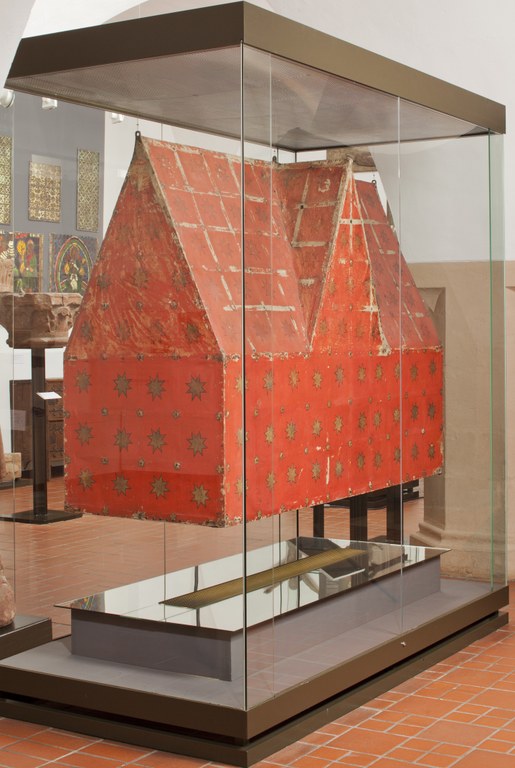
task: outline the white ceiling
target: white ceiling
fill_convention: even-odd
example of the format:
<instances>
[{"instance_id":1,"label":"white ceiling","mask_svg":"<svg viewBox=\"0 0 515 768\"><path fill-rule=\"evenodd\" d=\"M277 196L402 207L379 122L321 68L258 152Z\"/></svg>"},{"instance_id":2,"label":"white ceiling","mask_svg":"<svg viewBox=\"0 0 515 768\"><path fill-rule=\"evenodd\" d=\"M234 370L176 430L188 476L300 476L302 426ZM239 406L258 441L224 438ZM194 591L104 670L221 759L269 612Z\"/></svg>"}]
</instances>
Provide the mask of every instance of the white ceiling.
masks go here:
<instances>
[{"instance_id":1,"label":"white ceiling","mask_svg":"<svg viewBox=\"0 0 515 768\"><path fill-rule=\"evenodd\" d=\"M81 0L35 0L25 31L23 36L32 36L81 27L101 24L107 21L112 17L135 5L134 0L89 0L85 2Z\"/></svg>"},{"instance_id":2,"label":"white ceiling","mask_svg":"<svg viewBox=\"0 0 515 768\"><path fill-rule=\"evenodd\" d=\"M231 0L149 0L145 2L137 3L132 0L77 0L35 0L24 34L25 37L32 36L81 27L92 26L108 22L178 11L198 7L222 4ZM265 0L252 0L253 3L269 10L273 10L276 3Z\"/></svg>"}]
</instances>

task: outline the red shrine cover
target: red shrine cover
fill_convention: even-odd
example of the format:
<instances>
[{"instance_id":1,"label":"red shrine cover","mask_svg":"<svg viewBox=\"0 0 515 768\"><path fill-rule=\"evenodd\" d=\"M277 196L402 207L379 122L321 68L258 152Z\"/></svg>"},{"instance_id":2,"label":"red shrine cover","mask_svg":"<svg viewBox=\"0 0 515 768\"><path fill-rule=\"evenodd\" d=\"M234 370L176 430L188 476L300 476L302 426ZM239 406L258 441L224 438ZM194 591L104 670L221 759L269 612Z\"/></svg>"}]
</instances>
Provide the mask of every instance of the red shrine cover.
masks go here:
<instances>
[{"instance_id":1,"label":"red shrine cover","mask_svg":"<svg viewBox=\"0 0 515 768\"><path fill-rule=\"evenodd\" d=\"M135 152L65 353L66 504L88 512L223 526L303 507L367 492L439 472L442 466L443 405L442 400L443 353L432 321L413 280L373 184L355 179L350 164L338 162L281 164L250 160L244 163L244 270L242 274L241 160L225 154L137 137ZM242 317L244 321L245 352L242 357Z\"/></svg>"}]
</instances>

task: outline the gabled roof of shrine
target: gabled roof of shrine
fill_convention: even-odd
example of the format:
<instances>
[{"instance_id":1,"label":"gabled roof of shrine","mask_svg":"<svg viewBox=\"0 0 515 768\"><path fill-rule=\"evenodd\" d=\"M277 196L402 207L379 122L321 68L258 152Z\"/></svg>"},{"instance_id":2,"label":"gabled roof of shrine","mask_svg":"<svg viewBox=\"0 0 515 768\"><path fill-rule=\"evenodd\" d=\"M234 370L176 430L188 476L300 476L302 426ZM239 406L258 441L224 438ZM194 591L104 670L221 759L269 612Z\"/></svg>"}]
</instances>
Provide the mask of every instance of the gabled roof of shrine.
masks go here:
<instances>
[{"instance_id":1,"label":"gabled roof of shrine","mask_svg":"<svg viewBox=\"0 0 515 768\"><path fill-rule=\"evenodd\" d=\"M242 306L244 310L246 349L256 353L309 353L313 347L358 347L382 354L402 347L415 349L439 346L436 331L411 277L373 185L355 180L347 164L322 162L281 165L250 160L245 162L245 204L243 217L240 203L241 159L225 154L148 139L138 139L133 160L109 227L84 303L79 325L70 342L67 354L81 357L81 344L102 354L235 355L242 353ZM245 229L244 270L242 274L241 222Z\"/></svg>"}]
</instances>

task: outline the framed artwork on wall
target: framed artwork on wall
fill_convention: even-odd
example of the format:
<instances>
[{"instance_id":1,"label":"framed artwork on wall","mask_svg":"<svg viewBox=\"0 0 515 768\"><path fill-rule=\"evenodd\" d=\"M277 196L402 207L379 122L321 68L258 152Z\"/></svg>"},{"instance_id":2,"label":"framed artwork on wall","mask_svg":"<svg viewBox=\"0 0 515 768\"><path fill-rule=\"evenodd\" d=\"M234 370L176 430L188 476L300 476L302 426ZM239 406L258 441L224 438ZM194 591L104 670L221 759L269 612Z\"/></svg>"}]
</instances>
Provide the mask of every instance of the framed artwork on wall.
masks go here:
<instances>
[{"instance_id":1,"label":"framed artwork on wall","mask_svg":"<svg viewBox=\"0 0 515 768\"><path fill-rule=\"evenodd\" d=\"M50 290L55 292L78 293L83 295L89 282L91 270L97 254L98 242L95 237L81 237L59 234L50 236L50 272L49 276Z\"/></svg>"},{"instance_id":2,"label":"framed artwork on wall","mask_svg":"<svg viewBox=\"0 0 515 768\"><path fill-rule=\"evenodd\" d=\"M2 258L13 260L13 292L35 293L41 290L43 243L43 236L39 234L0 232Z\"/></svg>"}]
</instances>

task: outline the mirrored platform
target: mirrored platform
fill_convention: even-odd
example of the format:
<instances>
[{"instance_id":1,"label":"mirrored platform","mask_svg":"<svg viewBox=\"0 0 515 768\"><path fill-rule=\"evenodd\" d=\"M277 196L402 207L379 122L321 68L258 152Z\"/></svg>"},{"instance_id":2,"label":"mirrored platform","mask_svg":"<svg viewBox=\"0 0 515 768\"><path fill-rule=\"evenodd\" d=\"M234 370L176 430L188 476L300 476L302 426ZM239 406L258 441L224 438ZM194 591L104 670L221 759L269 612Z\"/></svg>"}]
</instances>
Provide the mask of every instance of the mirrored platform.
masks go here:
<instances>
[{"instance_id":1,"label":"mirrored platform","mask_svg":"<svg viewBox=\"0 0 515 768\"><path fill-rule=\"evenodd\" d=\"M244 644L251 638L260 645L259 634L268 633L273 622L274 653L298 652L335 637L367 621L385 616L399 605L400 589L405 606L440 591L440 557L447 550L373 542L361 542L324 538L298 537L248 552L246 564L241 556L228 557L60 604L72 610L72 654L181 673L231 680L241 677L244 669ZM365 614L360 608L365 599L367 607Z\"/></svg>"},{"instance_id":2,"label":"mirrored platform","mask_svg":"<svg viewBox=\"0 0 515 768\"><path fill-rule=\"evenodd\" d=\"M374 542L360 542L338 539L299 537L247 552L246 568L247 626L252 626L298 609L439 557L448 550L442 549ZM244 588L243 579L243 559L241 555L234 555L131 584L58 604L58 607L109 615L194 626L230 632L242 630Z\"/></svg>"}]
</instances>

